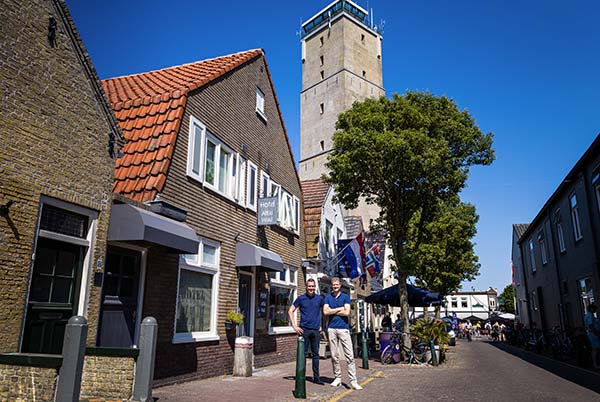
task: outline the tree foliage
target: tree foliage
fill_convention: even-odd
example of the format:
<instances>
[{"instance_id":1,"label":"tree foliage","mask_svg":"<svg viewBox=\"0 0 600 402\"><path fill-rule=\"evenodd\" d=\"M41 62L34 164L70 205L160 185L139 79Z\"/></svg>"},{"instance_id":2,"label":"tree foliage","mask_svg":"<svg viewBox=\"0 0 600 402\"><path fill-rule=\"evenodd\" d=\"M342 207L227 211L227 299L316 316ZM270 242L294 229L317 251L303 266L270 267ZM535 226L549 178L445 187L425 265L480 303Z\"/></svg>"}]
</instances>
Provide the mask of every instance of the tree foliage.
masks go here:
<instances>
[{"instance_id":1,"label":"tree foliage","mask_svg":"<svg viewBox=\"0 0 600 402\"><path fill-rule=\"evenodd\" d=\"M445 202L441 202L433 215L433 219L419 227L420 217L420 210L415 213L410 223L404 258L400 265L409 266L419 285L425 286L430 290L440 293L444 296L459 289L462 281L472 280L478 275L480 266L471 239L476 235L476 225L478 218L473 205L462 203L456 198Z\"/></svg>"},{"instance_id":2,"label":"tree foliage","mask_svg":"<svg viewBox=\"0 0 600 402\"><path fill-rule=\"evenodd\" d=\"M409 333L408 322L408 307L405 284L413 266L402 264L411 222L419 214L416 226L422 227L432 220L439 203L454 198L465 186L472 165L490 165L494 159L491 133L483 134L468 111L461 111L453 101L445 97L437 97L429 93L408 92L404 95L396 94L390 99L384 97L357 102L350 109L339 115L333 140L334 145L327 164L330 173L325 179L336 187L336 199L349 209L355 209L362 198L369 204L377 204L381 213L375 225L387 232L389 245L393 253L400 283L399 292L405 334ZM407 334L404 338L405 345L409 343Z\"/></svg>"},{"instance_id":3,"label":"tree foliage","mask_svg":"<svg viewBox=\"0 0 600 402\"><path fill-rule=\"evenodd\" d=\"M515 287L511 284L507 285L499 296L500 305L499 307L500 311L508 313L515 313L515 302L514 304L515 296Z\"/></svg>"}]
</instances>

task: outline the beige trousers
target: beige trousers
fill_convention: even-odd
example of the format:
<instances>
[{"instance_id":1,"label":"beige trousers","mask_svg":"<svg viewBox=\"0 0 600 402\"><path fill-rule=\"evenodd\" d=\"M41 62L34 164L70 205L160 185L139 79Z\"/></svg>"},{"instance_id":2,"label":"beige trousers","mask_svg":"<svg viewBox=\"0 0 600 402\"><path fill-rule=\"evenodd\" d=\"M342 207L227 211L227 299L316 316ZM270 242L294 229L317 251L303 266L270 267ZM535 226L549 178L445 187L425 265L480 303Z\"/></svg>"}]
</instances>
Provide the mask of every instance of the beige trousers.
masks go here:
<instances>
[{"instance_id":1,"label":"beige trousers","mask_svg":"<svg viewBox=\"0 0 600 402\"><path fill-rule=\"evenodd\" d=\"M351 383L357 381L356 372L356 368L354 360L352 342L349 330L347 329L329 329L328 330L329 343L333 368L335 378L342 378L340 363L342 351L348 366L348 374Z\"/></svg>"}]
</instances>

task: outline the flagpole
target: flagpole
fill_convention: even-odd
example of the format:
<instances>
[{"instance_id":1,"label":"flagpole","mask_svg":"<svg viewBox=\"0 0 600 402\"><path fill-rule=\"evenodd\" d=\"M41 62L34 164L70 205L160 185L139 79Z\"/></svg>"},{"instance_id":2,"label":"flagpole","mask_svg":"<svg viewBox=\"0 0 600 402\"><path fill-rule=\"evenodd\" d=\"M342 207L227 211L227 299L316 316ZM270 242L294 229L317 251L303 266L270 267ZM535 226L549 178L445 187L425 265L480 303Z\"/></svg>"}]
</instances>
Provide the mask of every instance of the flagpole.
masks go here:
<instances>
[{"instance_id":1,"label":"flagpole","mask_svg":"<svg viewBox=\"0 0 600 402\"><path fill-rule=\"evenodd\" d=\"M351 242L348 242L342 249L338 251L336 255L333 257L331 257L335 259L335 266L337 266L339 265L338 260L339 260L339 256L343 253L345 249L349 247L351 244ZM329 265L331 264L327 263L324 269L325 270L331 266ZM356 237L353 239L338 239L338 243L339 241L340 240L352 240L356 239Z\"/></svg>"}]
</instances>

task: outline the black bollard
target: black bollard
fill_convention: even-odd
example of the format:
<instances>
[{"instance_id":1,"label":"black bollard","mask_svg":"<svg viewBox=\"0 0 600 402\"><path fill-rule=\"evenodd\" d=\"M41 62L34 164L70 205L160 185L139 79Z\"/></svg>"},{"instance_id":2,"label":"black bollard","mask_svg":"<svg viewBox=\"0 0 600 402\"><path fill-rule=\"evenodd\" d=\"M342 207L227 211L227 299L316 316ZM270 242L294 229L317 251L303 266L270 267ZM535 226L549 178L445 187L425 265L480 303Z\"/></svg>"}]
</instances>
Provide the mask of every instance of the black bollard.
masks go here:
<instances>
[{"instance_id":1,"label":"black bollard","mask_svg":"<svg viewBox=\"0 0 600 402\"><path fill-rule=\"evenodd\" d=\"M295 389L293 392L294 397L299 398L306 398L306 361L304 339L302 336L298 336L297 351L296 370L295 383Z\"/></svg>"},{"instance_id":2,"label":"black bollard","mask_svg":"<svg viewBox=\"0 0 600 402\"><path fill-rule=\"evenodd\" d=\"M362 363L363 369L369 369L368 356L368 348L367 343L366 334L363 330L362 335Z\"/></svg>"}]
</instances>

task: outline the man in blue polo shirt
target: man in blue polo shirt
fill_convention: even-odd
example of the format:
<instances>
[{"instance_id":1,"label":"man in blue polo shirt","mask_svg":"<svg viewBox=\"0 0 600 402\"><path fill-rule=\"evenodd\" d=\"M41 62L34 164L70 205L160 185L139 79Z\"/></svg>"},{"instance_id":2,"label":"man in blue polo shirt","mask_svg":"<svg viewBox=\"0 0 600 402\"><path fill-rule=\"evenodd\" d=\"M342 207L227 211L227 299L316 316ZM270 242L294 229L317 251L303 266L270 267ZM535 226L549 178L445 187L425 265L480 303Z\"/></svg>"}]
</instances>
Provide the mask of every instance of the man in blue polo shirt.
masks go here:
<instances>
[{"instance_id":1,"label":"man in blue polo shirt","mask_svg":"<svg viewBox=\"0 0 600 402\"><path fill-rule=\"evenodd\" d=\"M327 332L329 339L330 349L332 360L333 370L335 378L331 385L335 387L340 386L342 382L342 377L340 363L341 353L343 352L347 363L350 382L351 387L357 390L362 389L357 380L353 351L352 342L349 329L348 317L350 314L350 300L349 296L341 292L341 283L339 278L335 277L331 279L332 294L325 296L323 312L329 319Z\"/></svg>"},{"instance_id":2,"label":"man in blue polo shirt","mask_svg":"<svg viewBox=\"0 0 600 402\"><path fill-rule=\"evenodd\" d=\"M306 345L310 345L312 354L312 363L313 381L317 384L322 384L319 374L319 350L322 315L323 299L321 295L315 293L316 287L316 283L314 279L308 279L306 282L306 288L307 292L296 299L288 311L288 315L291 323L297 334L303 336ZM300 327L296 323L296 309L300 309Z\"/></svg>"}]
</instances>

